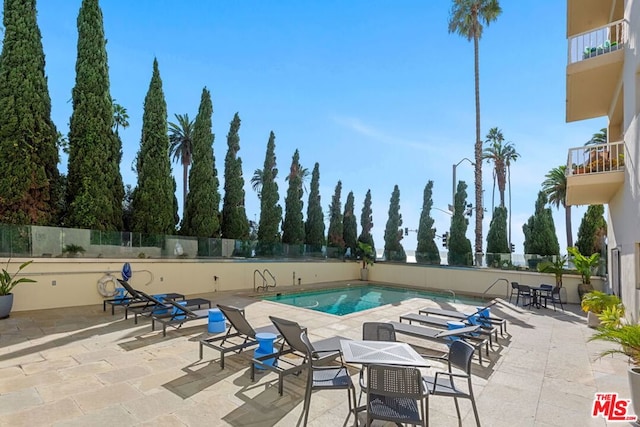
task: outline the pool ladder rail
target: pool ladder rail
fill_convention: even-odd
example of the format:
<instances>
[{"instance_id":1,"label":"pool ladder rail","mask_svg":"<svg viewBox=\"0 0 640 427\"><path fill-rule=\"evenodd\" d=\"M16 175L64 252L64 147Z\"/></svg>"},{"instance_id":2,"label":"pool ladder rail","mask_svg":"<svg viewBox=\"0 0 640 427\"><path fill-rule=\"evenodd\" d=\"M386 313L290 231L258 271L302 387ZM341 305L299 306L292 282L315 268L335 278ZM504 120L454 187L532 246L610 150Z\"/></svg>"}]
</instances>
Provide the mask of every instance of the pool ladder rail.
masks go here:
<instances>
[{"instance_id":1,"label":"pool ladder rail","mask_svg":"<svg viewBox=\"0 0 640 427\"><path fill-rule=\"evenodd\" d=\"M264 269L261 273L257 268L254 272L254 291L261 291L259 290L267 291L271 288L276 288L277 282L275 277L268 269ZM256 286L256 273L262 280L262 285ZM271 278L274 284L269 284L267 277Z\"/></svg>"}]
</instances>

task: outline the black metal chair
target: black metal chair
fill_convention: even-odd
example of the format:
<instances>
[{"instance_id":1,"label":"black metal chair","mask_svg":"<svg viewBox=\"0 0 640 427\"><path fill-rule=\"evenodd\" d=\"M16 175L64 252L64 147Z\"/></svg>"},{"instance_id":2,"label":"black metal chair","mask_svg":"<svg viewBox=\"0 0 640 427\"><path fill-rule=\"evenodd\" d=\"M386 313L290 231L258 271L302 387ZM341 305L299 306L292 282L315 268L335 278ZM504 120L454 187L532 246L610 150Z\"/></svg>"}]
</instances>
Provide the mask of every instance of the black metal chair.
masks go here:
<instances>
[{"instance_id":1,"label":"black metal chair","mask_svg":"<svg viewBox=\"0 0 640 427\"><path fill-rule=\"evenodd\" d=\"M515 294L516 298L516 307L518 304L518 295L519 291L518 289L519 285L518 282L513 282L512 280L511 285L511 290L508 301L511 303L512 298Z\"/></svg>"},{"instance_id":2,"label":"black metal chair","mask_svg":"<svg viewBox=\"0 0 640 427\"><path fill-rule=\"evenodd\" d=\"M542 284L544 285L540 285L540 288L545 288L545 292L541 294L541 298L544 300L544 307L546 308L549 301L553 304L554 311L556 311L556 303L560 304L562 311L564 311L563 305L560 294L560 287L556 286L548 285Z\"/></svg>"},{"instance_id":3,"label":"black metal chair","mask_svg":"<svg viewBox=\"0 0 640 427\"><path fill-rule=\"evenodd\" d=\"M424 426L428 426L428 407L427 402L428 394L424 386L420 370L413 367L406 367L374 364L367 367L367 380L368 388L366 413L367 411L367 427L374 419L380 420Z\"/></svg>"},{"instance_id":4,"label":"black metal chair","mask_svg":"<svg viewBox=\"0 0 640 427\"><path fill-rule=\"evenodd\" d=\"M528 306L531 307L534 302L534 296L530 286L526 285L518 285L518 292L516 302L516 307L518 304L518 300L522 297L523 300L522 307Z\"/></svg>"},{"instance_id":5,"label":"black metal chair","mask_svg":"<svg viewBox=\"0 0 640 427\"><path fill-rule=\"evenodd\" d=\"M303 426L307 425L311 396L313 390L324 389L347 389L349 405L349 418L353 411L355 419L355 425L358 426L358 422L355 392L355 387L352 381L346 366L343 361L341 351L340 354L340 366L335 366L319 365L318 360L316 356L318 351L314 347L309 340L305 330L300 335L300 340L305 350L307 359L309 360L308 371L308 375L303 406L304 418Z\"/></svg>"},{"instance_id":6,"label":"black metal chair","mask_svg":"<svg viewBox=\"0 0 640 427\"><path fill-rule=\"evenodd\" d=\"M471 402L477 426L480 427L480 422L472 386L471 375L471 362L474 351L474 347L463 341L455 341L451 344L447 360L449 370L436 372L435 376L426 376L422 377L425 388L431 396L445 396L454 398L456 410L460 425L462 424L462 419L458 402L458 398L469 399ZM466 380L467 384L466 389L459 387L460 380ZM460 378L456 383L455 378ZM456 373L452 370L456 367Z\"/></svg>"}]
</instances>

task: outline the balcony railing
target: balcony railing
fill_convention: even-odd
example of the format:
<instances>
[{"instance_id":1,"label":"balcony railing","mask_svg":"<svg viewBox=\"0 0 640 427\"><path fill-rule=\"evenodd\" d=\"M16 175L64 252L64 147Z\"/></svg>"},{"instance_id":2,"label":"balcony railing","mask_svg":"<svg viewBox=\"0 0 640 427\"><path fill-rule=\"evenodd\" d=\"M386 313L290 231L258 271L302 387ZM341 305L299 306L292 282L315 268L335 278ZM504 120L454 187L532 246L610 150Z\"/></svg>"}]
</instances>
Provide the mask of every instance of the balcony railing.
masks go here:
<instances>
[{"instance_id":1,"label":"balcony railing","mask_svg":"<svg viewBox=\"0 0 640 427\"><path fill-rule=\"evenodd\" d=\"M570 38L568 44L568 63L571 64L607 53L622 49L628 40L627 29L627 22L624 20L620 20L589 31L577 35Z\"/></svg>"},{"instance_id":2,"label":"balcony railing","mask_svg":"<svg viewBox=\"0 0 640 427\"><path fill-rule=\"evenodd\" d=\"M584 174L589 174L607 172L620 171L624 171L624 140L616 143L583 146L569 149L568 160L566 172L566 176L572 176Z\"/></svg>"}]
</instances>

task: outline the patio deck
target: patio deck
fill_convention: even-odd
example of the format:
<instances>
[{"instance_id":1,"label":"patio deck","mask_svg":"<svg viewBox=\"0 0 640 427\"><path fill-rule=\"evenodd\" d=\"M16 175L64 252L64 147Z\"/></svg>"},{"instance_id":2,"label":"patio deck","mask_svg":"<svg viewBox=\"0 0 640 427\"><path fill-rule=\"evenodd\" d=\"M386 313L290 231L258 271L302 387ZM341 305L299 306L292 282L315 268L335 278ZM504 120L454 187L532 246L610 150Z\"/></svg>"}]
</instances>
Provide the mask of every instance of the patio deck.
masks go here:
<instances>
[{"instance_id":1,"label":"patio deck","mask_svg":"<svg viewBox=\"0 0 640 427\"><path fill-rule=\"evenodd\" d=\"M190 426L203 425L252 426L289 426L297 424L302 410L305 375L286 377L283 396L278 395L275 374L261 374L253 384L249 377L249 361L253 350L227 356L225 370L219 368L217 351L205 348L204 360L198 360L198 339L207 335L205 321L189 322L180 330L169 329L165 339L160 331L152 332L147 319L135 325L118 311L114 317L97 306L13 313L10 319L0 320L0 425L17 426L50 425L61 426L116 425ZM595 358L607 343L586 343L592 333L577 306L569 306L565 313L551 309L527 311L501 302L491 311L509 319L508 339L500 338L500 348L490 354L491 360L483 366L474 361L474 386L481 420L484 426L606 426L604 419L590 417L595 392L617 392L624 398L629 398L626 371L628 362L622 357ZM244 306L252 326L266 325L270 314L297 321L307 327L312 339L339 335L359 339L363 321L397 320L399 315L427 306L464 308L463 304L443 304L417 298L405 302L340 317L235 295L219 293L199 295L215 302ZM309 426L344 426L348 411L344 391L321 391L312 396ZM430 402L430 425L457 426L452 399L433 396ZM447 347L401 336L400 340L419 345L421 351L443 352ZM469 402L460 401L465 425L475 425ZM355 366L352 372L357 384L357 370Z\"/></svg>"}]
</instances>

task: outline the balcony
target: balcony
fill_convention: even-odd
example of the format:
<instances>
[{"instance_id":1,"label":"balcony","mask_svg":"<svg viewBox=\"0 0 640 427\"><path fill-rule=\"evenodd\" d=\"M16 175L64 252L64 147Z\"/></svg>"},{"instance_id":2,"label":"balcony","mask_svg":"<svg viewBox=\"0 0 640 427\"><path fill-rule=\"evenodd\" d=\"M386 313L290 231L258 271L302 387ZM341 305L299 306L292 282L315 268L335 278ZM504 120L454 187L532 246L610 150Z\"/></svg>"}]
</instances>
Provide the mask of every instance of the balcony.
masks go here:
<instances>
[{"instance_id":1,"label":"balcony","mask_svg":"<svg viewBox=\"0 0 640 427\"><path fill-rule=\"evenodd\" d=\"M624 141L616 142L617 143L583 146L569 149L568 160L566 172L567 179L566 190L566 205L580 205L607 204L625 182L624 161Z\"/></svg>"},{"instance_id":2,"label":"balcony","mask_svg":"<svg viewBox=\"0 0 640 427\"><path fill-rule=\"evenodd\" d=\"M619 20L571 37L568 42L567 93L566 120L569 122L604 116L608 116L616 99L624 61L624 49L628 40L628 23L624 20Z\"/></svg>"}]
</instances>

